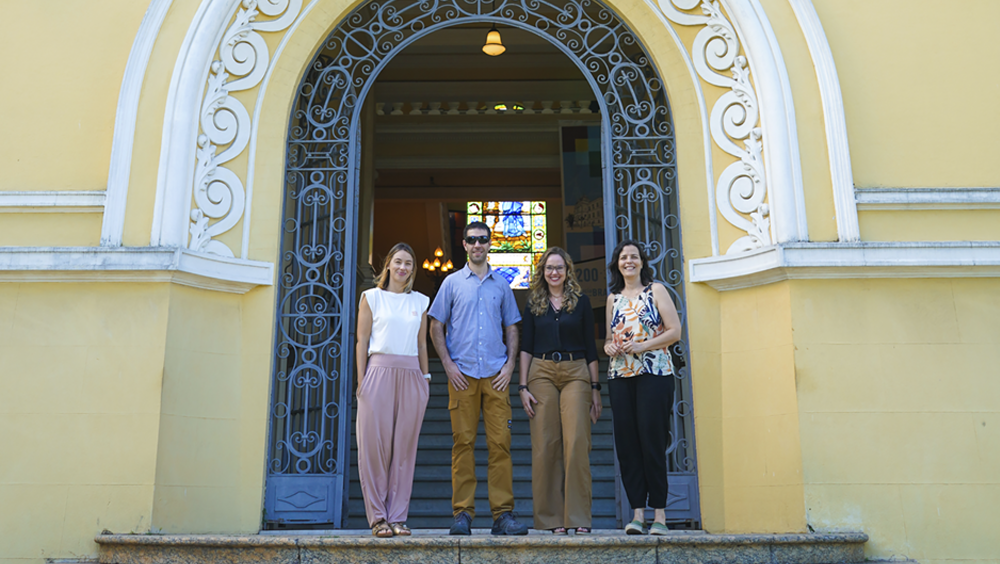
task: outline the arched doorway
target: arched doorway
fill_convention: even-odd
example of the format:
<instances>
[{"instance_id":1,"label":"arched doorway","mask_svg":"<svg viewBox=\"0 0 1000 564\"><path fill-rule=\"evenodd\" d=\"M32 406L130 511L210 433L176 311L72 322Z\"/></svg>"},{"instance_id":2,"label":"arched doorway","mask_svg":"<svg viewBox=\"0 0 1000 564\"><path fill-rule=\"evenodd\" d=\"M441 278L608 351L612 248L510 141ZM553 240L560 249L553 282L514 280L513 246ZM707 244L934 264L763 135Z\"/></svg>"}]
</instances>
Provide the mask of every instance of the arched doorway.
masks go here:
<instances>
[{"instance_id":1,"label":"arched doorway","mask_svg":"<svg viewBox=\"0 0 1000 564\"><path fill-rule=\"evenodd\" d=\"M578 66L595 94L601 117L600 137L606 249L627 236L644 242L657 278L671 289L683 321L685 314L673 127L664 84L631 30L607 7L596 1L544 3L392 0L362 5L332 32L307 69L293 105L287 144L282 250L280 266L265 503L265 525L342 525L346 518L346 487L349 458L355 300L358 267L357 234L361 159L360 118L362 105L377 76L392 57L419 38L447 27L484 21L519 28L548 40ZM673 440L669 452L671 475L670 508L699 520L690 377L681 369L674 404ZM675 348L684 356L685 340Z\"/></svg>"}]
</instances>

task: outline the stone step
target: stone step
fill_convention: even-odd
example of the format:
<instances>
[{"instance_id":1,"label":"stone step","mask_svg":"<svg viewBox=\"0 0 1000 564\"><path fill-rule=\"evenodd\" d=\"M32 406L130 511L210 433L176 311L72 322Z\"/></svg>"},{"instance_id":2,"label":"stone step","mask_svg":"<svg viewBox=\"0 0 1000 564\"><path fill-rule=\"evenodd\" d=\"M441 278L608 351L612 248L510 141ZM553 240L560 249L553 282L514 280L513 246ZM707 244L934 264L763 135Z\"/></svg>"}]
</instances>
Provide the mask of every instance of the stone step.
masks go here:
<instances>
[{"instance_id":1,"label":"stone step","mask_svg":"<svg viewBox=\"0 0 1000 564\"><path fill-rule=\"evenodd\" d=\"M450 465L440 465L428 466L417 464L414 476L414 483L421 483L430 481L451 484L452 470ZM591 465L592 480L614 480L614 465ZM526 465L515 465L513 469L513 478L514 482L522 481L530 484L531 478L531 467ZM487 481L487 466L478 464L475 471L476 479L483 482ZM350 472L350 480L355 483L358 479L356 464L352 465Z\"/></svg>"},{"instance_id":2,"label":"stone step","mask_svg":"<svg viewBox=\"0 0 1000 564\"><path fill-rule=\"evenodd\" d=\"M451 440L452 432L450 419L446 410L428 410L421 426L421 438L425 435L447 435ZM530 441L530 433L529 422L525 416L520 420L516 414L510 425L512 442L519 440ZM612 435L612 423L610 418L603 415L601 419L591 427L592 437L599 435ZM479 434L483 435L484 431L480 429ZM520 436L524 438L514 438Z\"/></svg>"},{"instance_id":3,"label":"stone step","mask_svg":"<svg viewBox=\"0 0 1000 564\"><path fill-rule=\"evenodd\" d=\"M864 544L869 538L863 533L758 535L719 535L676 531L664 536L626 536L621 531L599 530L590 535L555 536L538 532L519 537L493 537L480 528L470 537L451 537L441 530L417 530L412 537L376 539L366 530L311 531L307 534L264 534L247 536L106 534L96 537L101 564L313 564L333 562L450 564L512 562L527 564L657 564L671 562L691 564L851 564L864 562Z\"/></svg>"},{"instance_id":4,"label":"stone step","mask_svg":"<svg viewBox=\"0 0 1000 564\"><path fill-rule=\"evenodd\" d=\"M451 449L449 445L448 448L439 448L435 449L429 448L418 450L416 461L417 465L440 465L451 466ZM526 465L530 466L532 453L530 447L523 447L517 448L511 448L511 454L512 462L515 466L520 465ZM613 466L612 452L610 446L602 449L593 449L590 456L591 464L601 464L609 462ZM475 450L475 457L477 465L486 465L488 454L485 447ZM356 447L352 446L351 455L353 460L357 459ZM422 447L422 443L417 443Z\"/></svg>"},{"instance_id":5,"label":"stone step","mask_svg":"<svg viewBox=\"0 0 1000 564\"><path fill-rule=\"evenodd\" d=\"M446 503L447 509L440 514L451 516L450 502L452 493L451 481L430 481L422 483L419 488L414 489L411 500L432 499L439 499ZM615 499L615 480L594 480L592 484L592 498L596 501L602 499ZM513 491L517 505L517 511L523 512L522 504L526 501L530 501L532 494L530 480L515 480L513 484ZM360 484L356 481L351 483L348 491L351 502L362 499ZM486 501L488 493L488 488L485 479L477 482L476 499Z\"/></svg>"},{"instance_id":6,"label":"stone step","mask_svg":"<svg viewBox=\"0 0 1000 564\"><path fill-rule=\"evenodd\" d=\"M452 435L449 429L448 433L428 434L422 432L418 440L418 454L425 449L445 449L451 451L453 444ZM592 435L592 451L610 452L613 448L613 440L610 433L605 435ZM512 441L511 450L521 449L530 452L530 435L516 435L523 438L523 441ZM480 432L475 443L476 452L486 452L487 447L484 433ZM352 464L356 464L356 456L352 460ZM353 443L352 450L356 447Z\"/></svg>"},{"instance_id":7,"label":"stone step","mask_svg":"<svg viewBox=\"0 0 1000 564\"><path fill-rule=\"evenodd\" d=\"M438 385L432 383L427 409L429 410L439 408L446 409L449 401L447 389L444 384ZM521 416L524 417L520 400L519 395L511 395L511 402L512 409ZM610 401L606 387L602 393L602 405L604 410L610 410Z\"/></svg>"}]
</instances>

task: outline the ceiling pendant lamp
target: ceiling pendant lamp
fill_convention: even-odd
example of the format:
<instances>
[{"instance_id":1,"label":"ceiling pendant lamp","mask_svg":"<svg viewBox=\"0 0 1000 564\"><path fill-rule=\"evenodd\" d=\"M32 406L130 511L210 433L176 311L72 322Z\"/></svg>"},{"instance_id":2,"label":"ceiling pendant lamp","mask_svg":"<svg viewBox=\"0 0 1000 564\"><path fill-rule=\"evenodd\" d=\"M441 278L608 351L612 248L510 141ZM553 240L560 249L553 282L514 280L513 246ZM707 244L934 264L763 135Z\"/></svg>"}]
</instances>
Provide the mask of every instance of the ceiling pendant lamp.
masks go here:
<instances>
[{"instance_id":1,"label":"ceiling pendant lamp","mask_svg":"<svg viewBox=\"0 0 1000 564\"><path fill-rule=\"evenodd\" d=\"M502 44L500 34L495 25L493 25L487 35L486 42L482 48L484 53L490 56L498 56L505 52L506 47Z\"/></svg>"}]
</instances>

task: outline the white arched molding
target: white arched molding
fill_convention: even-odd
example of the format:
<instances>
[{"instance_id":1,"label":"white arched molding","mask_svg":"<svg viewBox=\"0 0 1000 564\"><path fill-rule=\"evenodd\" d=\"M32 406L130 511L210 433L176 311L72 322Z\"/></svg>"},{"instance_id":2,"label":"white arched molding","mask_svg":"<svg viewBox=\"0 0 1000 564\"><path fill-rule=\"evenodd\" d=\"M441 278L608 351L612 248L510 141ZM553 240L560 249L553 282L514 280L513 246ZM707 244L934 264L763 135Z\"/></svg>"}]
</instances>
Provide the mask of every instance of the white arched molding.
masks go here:
<instances>
[{"instance_id":1,"label":"white arched molding","mask_svg":"<svg viewBox=\"0 0 1000 564\"><path fill-rule=\"evenodd\" d=\"M254 142L255 125L243 106L227 93L260 85L265 90L269 64L267 49L257 32L286 30L301 8L297 0L243 1L209 2L205 0L191 25L175 67L168 98L151 241L153 245L186 246L193 250L232 256L230 249L212 238L233 227L242 218L247 201L241 178L253 178L252 158L244 175L222 166ZM665 17L683 25L699 25L718 34L706 36L704 47L716 48L719 39L731 47L728 66L704 52L695 53L694 67L707 82L732 90L724 96L726 104L714 107L709 127L716 144L739 159L722 173L723 186L713 194L724 218L748 232L730 250L748 250L807 237L792 106L783 61L763 12L753 6L754 0L726 0L735 25L723 14L718 1L660 0ZM271 20L256 21L266 6ZM746 59L739 54L740 37L744 37ZM699 62L714 64L716 71L699 68ZM682 13L678 10L704 9L705 14ZM717 71L737 69L732 79ZM242 48L241 58L226 55ZM301 11L300 18L307 14L312 4ZM240 78L229 79L230 70ZM768 92L762 99L756 91Z\"/></svg>"},{"instance_id":2,"label":"white arched molding","mask_svg":"<svg viewBox=\"0 0 1000 564\"><path fill-rule=\"evenodd\" d=\"M151 241L152 245L187 247L193 251L233 257L232 251L215 237L232 229L244 216L246 193L241 176L224 165L245 151L250 140L252 125L249 113L243 104L229 93L254 88L260 84L271 64L269 48L260 33L284 32L300 14L302 0L237 0L217 1L203 0L186 36L175 66L167 103Z\"/></svg>"},{"instance_id":3,"label":"white arched molding","mask_svg":"<svg viewBox=\"0 0 1000 564\"><path fill-rule=\"evenodd\" d=\"M728 222L746 233L729 246L727 254L744 252L781 243L806 240L808 236L793 103L785 65L772 30L763 10L755 0L671 0L659 0L658 8L667 19L678 25L700 27L691 49L691 55L699 76L710 85L729 90L719 97L712 110L709 125L714 143L722 150L738 159L724 169L715 185L715 201L719 212Z\"/></svg>"},{"instance_id":4,"label":"white arched molding","mask_svg":"<svg viewBox=\"0 0 1000 564\"><path fill-rule=\"evenodd\" d=\"M140 95L147 67L155 42L172 0L152 0L145 14L133 43L127 63L117 104L108 179L105 198L100 242L102 246L116 247L122 244L129 178Z\"/></svg>"},{"instance_id":5,"label":"white arched molding","mask_svg":"<svg viewBox=\"0 0 1000 564\"><path fill-rule=\"evenodd\" d=\"M816 72L822 105L829 158L839 242L858 242L860 238L856 199L855 195L843 101L837 72L831 49L816 10L811 0L788 0L802 29Z\"/></svg>"}]
</instances>

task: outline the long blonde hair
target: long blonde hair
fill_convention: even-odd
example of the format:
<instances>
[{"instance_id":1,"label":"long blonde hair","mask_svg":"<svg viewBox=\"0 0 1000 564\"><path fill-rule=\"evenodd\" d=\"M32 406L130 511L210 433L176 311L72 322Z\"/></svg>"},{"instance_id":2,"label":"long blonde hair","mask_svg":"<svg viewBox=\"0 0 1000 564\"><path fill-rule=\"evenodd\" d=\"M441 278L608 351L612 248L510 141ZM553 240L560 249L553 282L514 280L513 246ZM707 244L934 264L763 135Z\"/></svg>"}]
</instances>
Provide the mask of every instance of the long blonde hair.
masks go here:
<instances>
[{"instance_id":1,"label":"long blonde hair","mask_svg":"<svg viewBox=\"0 0 1000 564\"><path fill-rule=\"evenodd\" d=\"M390 277L390 264L394 255L401 251L408 253L413 261L413 268L406 281L404 288L404 293L409 293L412 289L416 273L416 260L414 251L409 245L403 242L399 242L391 248L389 252L384 259L382 268L375 280L376 287L384 290L388 289Z\"/></svg>"},{"instance_id":2,"label":"long blonde hair","mask_svg":"<svg viewBox=\"0 0 1000 564\"><path fill-rule=\"evenodd\" d=\"M572 313L582 293L582 289L576 278L572 260L566 251L559 247L549 247L541 257L535 266L534 274L530 285L528 301L530 311L536 316L541 316L545 314L549 306L549 287L544 275L546 262L553 255L558 255L564 260L566 269L566 276L564 283L562 310L568 313Z\"/></svg>"}]
</instances>

